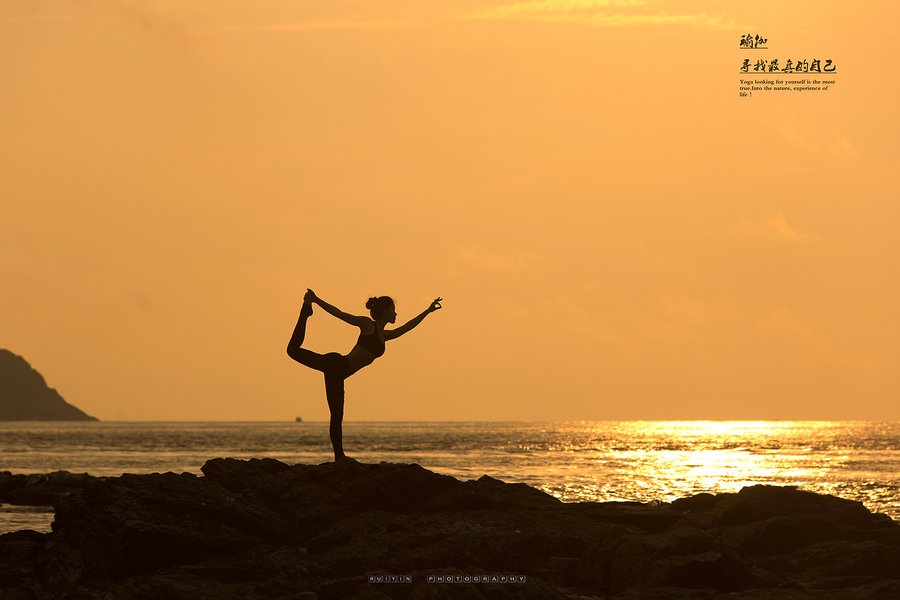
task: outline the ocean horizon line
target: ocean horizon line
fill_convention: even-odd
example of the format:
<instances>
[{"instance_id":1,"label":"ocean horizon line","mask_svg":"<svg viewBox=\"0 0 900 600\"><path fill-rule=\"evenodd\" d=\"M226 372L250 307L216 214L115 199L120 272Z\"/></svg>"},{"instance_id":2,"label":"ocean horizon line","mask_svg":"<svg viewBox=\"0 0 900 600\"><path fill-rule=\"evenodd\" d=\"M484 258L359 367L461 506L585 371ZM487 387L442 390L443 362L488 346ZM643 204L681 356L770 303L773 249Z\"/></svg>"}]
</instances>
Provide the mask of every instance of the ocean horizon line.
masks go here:
<instances>
[{"instance_id":1,"label":"ocean horizon line","mask_svg":"<svg viewBox=\"0 0 900 600\"><path fill-rule=\"evenodd\" d=\"M344 423L512 423L526 424L549 423L689 423L862 423L900 423L900 419L837 419L815 418L779 419L748 418L744 419L689 418L671 419L661 418L659 419L480 419L406 419L402 420L392 419L344 419ZM304 419L298 421L294 419L124 419L99 419L95 421L67 420L0 420L0 425L6 424L25 423L33 424L38 423L55 424L70 423L87 425L128 423L303 423L329 423L329 419Z\"/></svg>"}]
</instances>

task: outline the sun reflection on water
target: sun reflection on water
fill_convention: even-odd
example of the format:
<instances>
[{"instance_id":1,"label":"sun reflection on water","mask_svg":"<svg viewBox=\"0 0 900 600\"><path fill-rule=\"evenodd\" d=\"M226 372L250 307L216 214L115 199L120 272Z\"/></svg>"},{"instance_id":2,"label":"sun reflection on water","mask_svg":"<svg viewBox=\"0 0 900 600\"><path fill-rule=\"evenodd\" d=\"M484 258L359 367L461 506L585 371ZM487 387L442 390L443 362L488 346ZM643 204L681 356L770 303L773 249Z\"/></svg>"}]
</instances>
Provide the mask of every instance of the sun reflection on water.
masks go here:
<instances>
[{"instance_id":1,"label":"sun reflection on water","mask_svg":"<svg viewBox=\"0 0 900 600\"><path fill-rule=\"evenodd\" d=\"M897 516L896 500L885 506L885 469L897 469L896 445L872 449L869 442L862 443L842 424L819 422L674 421L670 422L572 423L568 443L557 445L557 452L571 457L571 465L558 465L557 483L534 482L547 492L565 501L671 501L684 496L703 492L718 493L739 491L743 487L760 484L791 485L821 493L829 493L863 501L867 506ZM537 442L530 444L534 451L541 445ZM859 468L868 465L871 470Z\"/></svg>"}]
</instances>

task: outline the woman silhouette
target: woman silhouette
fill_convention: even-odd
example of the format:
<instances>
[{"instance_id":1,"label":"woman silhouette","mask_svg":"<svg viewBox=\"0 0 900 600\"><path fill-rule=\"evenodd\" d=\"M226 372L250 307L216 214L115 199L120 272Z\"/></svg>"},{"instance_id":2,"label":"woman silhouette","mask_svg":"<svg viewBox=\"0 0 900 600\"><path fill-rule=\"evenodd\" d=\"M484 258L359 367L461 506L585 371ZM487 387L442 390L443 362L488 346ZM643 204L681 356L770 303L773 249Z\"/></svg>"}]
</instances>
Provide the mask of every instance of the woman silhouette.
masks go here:
<instances>
[{"instance_id":1,"label":"woman silhouette","mask_svg":"<svg viewBox=\"0 0 900 600\"><path fill-rule=\"evenodd\" d=\"M413 329L431 312L440 309L442 298L436 298L426 310L403 325L394 329L386 330L384 325L396 322L396 313L393 300L386 296L370 298L365 304L372 318L347 314L317 297L313 291L308 289L305 295L299 318L287 347L287 354L296 361L324 373L326 396L330 412L330 436L336 461L348 458L343 452L342 441L342 424L344 400L344 380L373 361L384 353L386 341L394 339ZM317 304L330 314L360 329L359 340L346 356L333 352L321 355L301 347L304 340L307 320L312 314L312 303Z\"/></svg>"}]
</instances>

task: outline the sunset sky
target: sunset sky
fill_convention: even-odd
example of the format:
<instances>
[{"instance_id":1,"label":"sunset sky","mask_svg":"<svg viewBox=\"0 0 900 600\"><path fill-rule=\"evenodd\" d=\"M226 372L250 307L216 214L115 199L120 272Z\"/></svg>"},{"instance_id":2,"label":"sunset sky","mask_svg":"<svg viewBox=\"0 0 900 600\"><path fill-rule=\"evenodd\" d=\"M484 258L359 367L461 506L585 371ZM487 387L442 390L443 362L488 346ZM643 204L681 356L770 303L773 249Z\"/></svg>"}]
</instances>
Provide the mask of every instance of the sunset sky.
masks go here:
<instances>
[{"instance_id":1,"label":"sunset sky","mask_svg":"<svg viewBox=\"0 0 900 600\"><path fill-rule=\"evenodd\" d=\"M23 356L71 403L104 420L327 420L322 376L284 354L306 287L345 311L363 315L366 297L389 294L397 300L398 326L442 295L444 306L347 383L346 420L801 419L900 420L900 120L896 2L573 0L423 2L419 0L3 0L0 17L0 346ZM740 62L747 57L833 59L836 83L825 92L759 92L739 98ZM317 309L309 324L307 348L347 353L359 332ZM741 51L738 40L746 33L767 37L768 51Z\"/></svg>"}]
</instances>

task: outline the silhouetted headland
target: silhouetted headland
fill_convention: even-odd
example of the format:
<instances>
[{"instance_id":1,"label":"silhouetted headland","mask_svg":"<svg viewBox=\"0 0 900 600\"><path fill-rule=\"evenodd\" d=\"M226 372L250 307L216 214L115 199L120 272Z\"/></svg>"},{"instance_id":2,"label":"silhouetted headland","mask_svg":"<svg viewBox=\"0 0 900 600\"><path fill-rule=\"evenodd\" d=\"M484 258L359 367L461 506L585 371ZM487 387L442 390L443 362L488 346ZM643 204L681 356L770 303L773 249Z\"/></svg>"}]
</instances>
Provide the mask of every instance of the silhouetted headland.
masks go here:
<instances>
[{"instance_id":1,"label":"silhouetted headland","mask_svg":"<svg viewBox=\"0 0 900 600\"><path fill-rule=\"evenodd\" d=\"M4 349L0 349L0 421L47 420L97 421L95 417L89 416L79 409L65 401L55 389L49 387L41 374L33 368L24 358Z\"/></svg>"},{"instance_id":2,"label":"silhouetted headland","mask_svg":"<svg viewBox=\"0 0 900 600\"><path fill-rule=\"evenodd\" d=\"M860 503L785 487L752 486L735 493L695 495L665 505L626 502L566 503L524 484L508 484L487 476L464 482L409 464L361 464L354 461L290 466L272 459L213 459L204 464L202 477L172 473L101 478L63 473L43 475L0 474L0 502L54 504L56 515L51 534L23 531L0 536L0 597L35 600L64 598L195 599L467 599L506 598L575 600L584 598L781 600L832 599L894 599L900 596L900 526L885 515L871 513Z\"/></svg>"}]
</instances>

